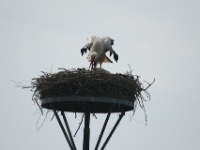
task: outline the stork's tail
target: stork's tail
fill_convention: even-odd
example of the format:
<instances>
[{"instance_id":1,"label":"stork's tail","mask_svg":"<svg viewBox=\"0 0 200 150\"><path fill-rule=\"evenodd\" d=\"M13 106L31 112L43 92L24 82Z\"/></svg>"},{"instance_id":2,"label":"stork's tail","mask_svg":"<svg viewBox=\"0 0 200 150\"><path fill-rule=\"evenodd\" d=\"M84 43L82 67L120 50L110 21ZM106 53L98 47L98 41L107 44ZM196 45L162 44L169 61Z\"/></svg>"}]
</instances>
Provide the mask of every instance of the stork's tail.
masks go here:
<instances>
[{"instance_id":1,"label":"stork's tail","mask_svg":"<svg viewBox=\"0 0 200 150\"><path fill-rule=\"evenodd\" d=\"M106 55L103 62L105 63L108 62L109 63L113 63Z\"/></svg>"}]
</instances>

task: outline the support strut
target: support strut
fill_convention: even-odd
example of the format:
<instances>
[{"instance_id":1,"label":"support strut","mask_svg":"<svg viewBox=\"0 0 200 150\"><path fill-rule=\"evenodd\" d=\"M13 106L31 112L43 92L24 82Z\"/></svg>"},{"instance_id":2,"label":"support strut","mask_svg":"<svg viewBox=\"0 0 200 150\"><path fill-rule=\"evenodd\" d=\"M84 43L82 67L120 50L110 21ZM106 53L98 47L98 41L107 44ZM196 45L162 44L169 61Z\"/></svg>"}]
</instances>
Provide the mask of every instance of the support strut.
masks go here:
<instances>
[{"instance_id":1,"label":"support strut","mask_svg":"<svg viewBox=\"0 0 200 150\"><path fill-rule=\"evenodd\" d=\"M89 146L90 136L90 130L89 126L90 122L90 112L86 112L85 115L85 125L84 130L83 145L83 150L89 150Z\"/></svg>"},{"instance_id":2,"label":"support strut","mask_svg":"<svg viewBox=\"0 0 200 150\"><path fill-rule=\"evenodd\" d=\"M72 136L71 131L69 127L69 125L66 117L64 111L61 111L61 115L63 116L64 123L65 121L66 128L68 132L70 140L71 145L72 143L73 149L74 150L76 150L76 147Z\"/></svg>"},{"instance_id":3,"label":"support strut","mask_svg":"<svg viewBox=\"0 0 200 150\"><path fill-rule=\"evenodd\" d=\"M75 150L74 149L72 145L66 132L63 125L62 124L62 123L55 109L53 109L54 113L59 124L62 130L64 135L71 150Z\"/></svg>"},{"instance_id":4,"label":"support strut","mask_svg":"<svg viewBox=\"0 0 200 150\"><path fill-rule=\"evenodd\" d=\"M53 111L60 126L64 135L71 150L77 150L72 136L71 131L69 127L69 125L66 117L64 111L61 111L61 115L63 116L63 119L65 123L68 134L66 131L61 121L55 108L52 106ZM90 142L90 112L88 111L89 112L85 112L84 128L83 143L83 150L89 150ZM108 113L104 123L100 134L96 145L95 150L99 150L98 149L99 146L103 135L109 119L114 105L111 105ZM124 110L119 116L119 117L111 131L101 148L100 150L104 150L105 147L109 141L117 127L121 120L125 114Z\"/></svg>"},{"instance_id":5,"label":"support strut","mask_svg":"<svg viewBox=\"0 0 200 150\"><path fill-rule=\"evenodd\" d=\"M104 149L111 137L115 130L122 118L125 114L125 112L121 112L121 113L117 121L109 135L103 145L101 149L102 150Z\"/></svg>"},{"instance_id":6,"label":"support strut","mask_svg":"<svg viewBox=\"0 0 200 150\"><path fill-rule=\"evenodd\" d=\"M95 150L98 150L99 145L101 141L102 137L106 127L111 114L112 108L113 110L114 105L111 105L111 106L108 113L103 126L99 137L96 145Z\"/></svg>"}]
</instances>

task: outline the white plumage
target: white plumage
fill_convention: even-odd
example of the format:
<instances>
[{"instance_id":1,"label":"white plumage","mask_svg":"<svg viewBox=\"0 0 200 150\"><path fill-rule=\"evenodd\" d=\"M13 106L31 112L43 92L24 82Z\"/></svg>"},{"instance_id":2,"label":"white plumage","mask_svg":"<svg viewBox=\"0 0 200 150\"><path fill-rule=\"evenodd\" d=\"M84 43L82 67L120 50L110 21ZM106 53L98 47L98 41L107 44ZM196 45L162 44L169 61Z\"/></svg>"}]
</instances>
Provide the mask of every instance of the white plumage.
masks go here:
<instances>
[{"instance_id":1,"label":"white plumage","mask_svg":"<svg viewBox=\"0 0 200 150\"><path fill-rule=\"evenodd\" d=\"M113 42L114 40L107 36L101 38L94 35L90 35L87 39L87 43L85 45L81 50L82 55L87 52L87 48L90 51L87 58L90 62L90 64L91 70L95 70L98 63L99 65L100 63L100 69L102 64L103 63L108 62L112 63L112 61L106 56L106 52L109 51L110 51L110 57L114 52L114 58L116 62L118 60L118 56L112 48Z\"/></svg>"}]
</instances>

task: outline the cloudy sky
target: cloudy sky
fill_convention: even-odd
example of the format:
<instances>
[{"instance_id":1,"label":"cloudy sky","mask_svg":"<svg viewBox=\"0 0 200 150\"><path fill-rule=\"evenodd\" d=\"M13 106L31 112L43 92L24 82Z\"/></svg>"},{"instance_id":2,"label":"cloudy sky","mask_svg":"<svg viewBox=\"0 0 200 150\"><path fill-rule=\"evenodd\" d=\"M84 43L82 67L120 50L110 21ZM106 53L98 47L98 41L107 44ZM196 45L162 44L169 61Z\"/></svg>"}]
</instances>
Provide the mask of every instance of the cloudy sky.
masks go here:
<instances>
[{"instance_id":1,"label":"cloudy sky","mask_svg":"<svg viewBox=\"0 0 200 150\"><path fill-rule=\"evenodd\" d=\"M134 149L141 150L186 150L190 149L195 150L200 150L200 121L199 116L200 112L199 108L200 102L199 96L200 78L200 58L200 2L197 0L167 0L161 1L157 0L127 1L114 0L106 1L85 1L80 2L76 1L60 0L43 1L39 0L32 1L28 0L0 0L0 65L1 69L0 88L1 94L0 117L0 149L7 150L33 150L37 149L60 150L69 149L61 130L55 118L52 122L50 113L43 123L45 116L41 116L37 106L32 100L32 92L28 90L15 87L13 80L21 83L24 85L30 85L32 78L39 77L42 73L39 71L53 72L57 72L59 67L68 68L66 69L88 67L86 56L82 57L80 53L80 49L85 43L88 35L93 34L101 36L107 35L112 37L115 41L114 49L119 55L119 59L118 63L108 64L103 65L103 68L112 72L124 73L129 69L128 64L133 68L133 74L141 76L141 81L146 80L150 82L155 78L157 80L149 90L151 96L151 100L146 102L145 105L148 117L148 125L145 126L144 114L142 109L138 107L134 116L132 116L132 111L126 114L107 146L106 149L117 150L125 149L130 150ZM93 149L105 117L105 115L97 115L98 120L92 117L91 128L91 149ZM81 119L81 114L76 120L74 114L66 114L70 121L70 126L74 134ZM82 149L82 127L75 138L76 145L78 149ZM117 114L112 114L107 134L117 118ZM38 130L42 123L44 125Z\"/></svg>"}]
</instances>

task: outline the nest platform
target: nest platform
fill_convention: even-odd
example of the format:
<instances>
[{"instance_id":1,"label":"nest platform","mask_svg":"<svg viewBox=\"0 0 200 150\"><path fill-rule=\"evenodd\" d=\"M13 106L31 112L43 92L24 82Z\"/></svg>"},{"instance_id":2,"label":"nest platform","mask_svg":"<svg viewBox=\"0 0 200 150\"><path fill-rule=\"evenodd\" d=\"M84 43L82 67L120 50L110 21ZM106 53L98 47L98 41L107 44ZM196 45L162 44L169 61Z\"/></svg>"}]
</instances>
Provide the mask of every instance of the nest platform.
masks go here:
<instances>
[{"instance_id":1,"label":"nest platform","mask_svg":"<svg viewBox=\"0 0 200 150\"><path fill-rule=\"evenodd\" d=\"M141 92L145 90L140 86L142 85L139 81L138 76L134 76L130 74L112 74L107 72L103 70L99 71L93 71L77 68L79 69L69 70L64 69L57 73L45 73L44 71L42 76L38 78L34 78L32 81L32 85L35 89L34 96L33 96L36 101L40 101L42 107L48 109L54 109L63 111L74 112L80 112L103 113L107 113L112 106L112 112L118 112L134 110L135 104L137 99L141 98Z\"/></svg>"},{"instance_id":2,"label":"nest platform","mask_svg":"<svg viewBox=\"0 0 200 150\"><path fill-rule=\"evenodd\" d=\"M143 91L149 99L150 97L149 93L146 90L153 84L155 80L145 88L139 80L139 76L135 76L130 72L124 74L116 73L118 74L113 74L103 69L92 71L81 68L71 70L67 70L63 68L59 68L63 70L57 73L51 73L41 72L44 74L37 78L32 79L32 86L23 88L31 88L34 93L32 98L38 105L40 109L42 114L43 114L42 108L53 110L55 116L61 128L69 146L71 150L76 150L76 146L73 139L68 123L65 112L78 112L83 113L82 120L75 134L75 136L80 127L83 121L83 116L84 118L83 148L83 150L89 150L90 144L90 113L107 113L107 115L103 125L98 139L95 148L97 150L99 146L103 136L104 132L109 120L111 113L120 112L120 114L117 120L105 141L102 145L101 150L103 150L109 141L115 130L118 125L125 114L126 111L135 111L135 106L139 103L142 108L144 109L143 101L145 100L142 94ZM60 111L63 118L63 122L65 123L65 128L58 114L58 111ZM144 110L145 114L147 112Z\"/></svg>"}]
</instances>

